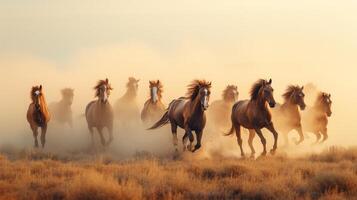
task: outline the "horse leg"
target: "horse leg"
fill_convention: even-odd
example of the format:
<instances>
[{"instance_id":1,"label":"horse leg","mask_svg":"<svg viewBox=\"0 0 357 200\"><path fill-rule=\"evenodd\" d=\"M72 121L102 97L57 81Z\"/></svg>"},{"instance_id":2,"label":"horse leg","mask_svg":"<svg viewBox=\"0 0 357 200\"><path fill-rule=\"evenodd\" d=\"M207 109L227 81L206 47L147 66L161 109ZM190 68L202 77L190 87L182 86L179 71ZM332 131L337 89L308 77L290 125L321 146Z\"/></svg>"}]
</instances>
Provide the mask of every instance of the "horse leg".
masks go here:
<instances>
[{"instance_id":1,"label":"horse leg","mask_svg":"<svg viewBox=\"0 0 357 200\"><path fill-rule=\"evenodd\" d=\"M243 157L245 157L244 151L242 145L241 130L241 126L238 124L234 124L236 133L237 141L238 144L240 148L242 158Z\"/></svg>"},{"instance_id":2,"label":"horse leg","mask_svg":"<svg viewBox=\"0 0 357 200\"><path fill-rule=\"evenodd\" d=\"M176 152L178 152L178 145L177 130L177 125L173 123L171 123L171 130L173 137L173 144Z\"/></svg>"},{"instance_id":3,"label":"horse leg","mask_svg":"<svg viewBox=\"0 0 357 200\"><path fill-rule=\"evenodd\" d=\"M188 139L188 135L186 131L182 139L183 147L183 151L185 151L187 146L186 144Z\"/></svg>"},{"instance_id":4,"label":"horse leg","mask_svg":"<svg viewBox=\"0 0 357 200\"><path fill-rule=\"evenodd\" d=\"M33 132L34 142L34 147L37 148L38 148L39 144L38 146L38 141L37 137L38 135L38 128L35 126L31 126L32 132Z\"/></svg>"},{"instance_id":5,"label":"horse leg","mask_svg":"<svg viewBox=\"0 0 357 200\"><path fill-rule=\"evenodd\" d=\"M44 148L46 140L47 125L44 125L41 129L41 142L42 148Z\"/></svg>"},{"instance_id":6,"label":"horse leg","mask_svg":"<svg viewBox=\"0 0 357 200\"><path fill-rule=\"evenodd\" d=\"M266 150L266 140L263 135L260 129L256 128L258 129L255 129L255 131L259 137L261 141L261 142L263 145L263 152L260 154L263 156L265 156L267 151Z\"/></svg>"},{"instance_id":7,"label":"horse leg","mask_svg":"<svg viewBox=\"0 0 357 200\"><path fill-rule=\"evenodd\" d=\"M312 132L315 134L316 138L315 142L312 144L314 145L318 143L321 137L321 135L319 131L314 131L316 132Z\"/></svg>"},{"instance_id":8,"label":"horse leg","mask_svg":"<svg viewBox=\"0 0 357 200\"><path fill-rule=\"evenodd\" d=\"M103 127L97 127L98 132L100 136L101 142L101 143L104 147L106 143L104 138L103 134L102 130L103 132Z\"/></svg>"},{"instance_id":9,"label":"horse leg","mask_svg":"<svg viewBox=\"0 0 357 200\"><path fill-rule=\"evenodd\" d=\"M91 138L91 146L94 147L94 132L93 127L89 126L88 125L89 132L90 130Z\"/></svg>"},{"instance_id":10,"label":"horse leg","mask_svg":"<svg viewBox=\"0 0 357 200\"><path fill-rule=\"evenodd\" d=\"M255 136L255 131L253 129L249 129L249 134L248 143L251 150L251 157L254 158L255 152L255 150L252 143Z\"/></svg>"},{"instance_id":11,"label":"horse leg","mask_svg":"<svg viewBox=\"0 0 357 200\"><path fill-rule=\"evenodd\" d=\"M108 147L109 145L113 140L113 127L114 126L110 125L106 128L108 128L109 135L109 139L106 144Z\"/></svg>"},{"instance_id":12,"label":"horse leg","mask_svg":"<svg viewBox=\"0 0 357 200\"><path fill-rule=\"evenodd\" d=\"M274 127L273 123L270 123L267 127L267 128L271 133L272 131L272 133L274 137L274 143L273 147L270 151L271 154L274 155L277 148L278 133L277 132Z\"/></svg>"},{"instance_id":13,"label":"horse leg","mask_svg":"<svg viewBox=\"0 0 357 200\"><path fill-rule=\"evenodd\" d=\"M201 146L201 142L203 131L201 130L199 131L195 131L197 139L197 142L192 152L194 152L200 148Z\"/></svg>"},{"instance_id":14,"label":"horse leg","mask_svg":"<svg viewBox=\"0 0 357 200\"><path fill-rule=\"evenodd\" d=\"M295 141L296 146L297 145L304 141L304 135L302 130L301 123L297 128L298 133L300 138L299 137L299 141Z\"/></svg>"},{"instance_id":15,"label":"horse leg","mask_svg":"<svg viewBox=\"0 0 357 200\"><path fill-rule=\"evenodd\" d=\"M323 138L321 142L320 143L320 144L324 142L328 139L327 130L327 128L324 128L321 132L323 136Z\"/></svg>"}]
</instances>

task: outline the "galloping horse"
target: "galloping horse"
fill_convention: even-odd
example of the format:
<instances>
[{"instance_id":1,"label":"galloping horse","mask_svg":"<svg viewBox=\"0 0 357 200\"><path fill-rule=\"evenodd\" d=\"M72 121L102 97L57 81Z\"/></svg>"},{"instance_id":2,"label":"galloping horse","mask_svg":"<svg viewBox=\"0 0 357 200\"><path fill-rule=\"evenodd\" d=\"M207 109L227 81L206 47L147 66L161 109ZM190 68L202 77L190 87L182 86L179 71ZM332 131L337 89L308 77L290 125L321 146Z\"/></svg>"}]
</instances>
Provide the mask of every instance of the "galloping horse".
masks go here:
<instances>
[{"instance_id":1,"label":"galloping horse","mask_svg":"<svg viewBox=\"0 0 357 200\"><path fill-rule=\"evenodd\" d=\"M298 141L295 141L295 144L300 144L304 140L304 136L302 130L301 122L301 118L299 110L304 110L306 106L304 99L305 95L303 91L303 87L291 85L286 89L286 92L282 95L284 99L284 103L282 105L278 105L276 108L272 109L273 121L278 131L284 134L285 145L288 145L288 133L292 130L296 130L300 137Z\"/></svg>"},{"instance_id":2,"label":"galloping horse","mask_svg":"<svg viewBox=\"0 0 357 200\"><path fill-rule=\"evenodd\" d=\"M43 91L42 85L38 86L36 86L32 87L30 95L31 97L32 103L29 105L27 113L27 120L29 123L35 140L34 145L37 149L38 145L38 141L37 139L38 133L38 129L40 126L41 130L41 140L42 148L44 148L45 144L45 140L47 128L47 123L49 122L50 118L50 114L48 110Z\"/></svg>"},{"instance_id":3,"label":"galloping horse","mask_svg":"<svg viewBox=\"0 0 357 200\"><path fill-rule=\"evenodd\" d=\"M216 126L221 127L227 128L231 124L229 124L231 112L231 109L233 105L238 99L239 91L238 93L237 86L233 85L228 85L223 92L221 100L217 100L213 102L210 106L210 110L208 112L208 117L209 121L215 124Z\"/></svg>"},{"instance_id":4,"label":"galloping horse","mask_svg":"<svg viewBox=\"0 0 357 200\"><path fill-rule=\"evenodd\" d=\"M112 108L108 100L109 95L111 90L113 89L109 83L108 79L100 80L94 88L96 90L95 97L98 97L98 100L91 101L86 107L85 114L89 130L91 134L92 141L92 145L94 145L94 128L96 128L100 136L102 145L104 146L108 145L112 142L113 138L113 113ZM108 129L109 135L109 139L106 143L102 132L105 127Z\"/></svg>"},{"instance_id":5,"label":"galloping horse","mask_svg":"<svg viewBox=\"0 0 357 200\"><path fill-rule=\"evenodd\" d=\"M208 82L204 80L194 80L188 87L187 97L181 97L172 101L169 105L167 110L159 121L154 124L150 129L155 129L161 127L166 124L170 123L173 136L173 143L177 152L178 139L177 136L177 126L185 130L185 134L182 139L184 152L187 149L193 152L197 151L201 146L201 141L203 132L206 122L205 110L208 108L208 104L210 95L211 82ZM193 150L192 145L194 138L192 131L195 131L197 139L197 142ZM190 141L190 146L189 144L186 148L187 138L188 137Z\"/></svg>"},{"instance_id":6,"label":"galloping horse","mask_svg":"<svg viewBox=\"0 0 357 200\"><path fill-rule=\"evenodd\" d=\"M241 130L241 126L245 128L249 129L249 138L248 142L251 149L251 156L254 157L255 151L252 142L254 138L256 132L260 138L262 144L264 149L261 155L264 156L266 155L266 140L263 135L261 129L266 128L273 133L274 139L274 143L273 147L270 152L274 154L277 148L277 144L278 134L274 127L273 123L271 120L272 117L267 104L271 107L275 107L276 103L273 96L273 89L271 86L272 80L267 81L260 78L253 86L250 92L251 98L250 100L245 100L239 101L233 105L231 118L232 124L230 131L225 135L232 135L235 129L237 140L240 147L242 157L246 156L245 155L242 146Z\"/></svg>"},{"instance_id":7,"label":"galloping horse","mask_svg":"<svg viewBox=\"0 0 357 200\"><path fill-rule=\"evenodd\" d=\"M144 123L151 123L157 121L162 115L165 111L165 107L161 100L162 96L162 90L163 86L159 80L155 81L149 81L150 94L150 98L145 102L144 107L141 113L141 118Z\"/></svg>"},{"instance_id":8,"label":"galloping horse","mask_svg":"<svg viewBox=\"0 0 357 200\"><path fill-rule=\"evenodd\" d=\"M114 106L115 113L115 117L119 120L119 122L125 125L135 122L138 122L140 118L140 111L138 105L136 101L138 86L139 79L136 79L132 77L129 77L129 80L126 86L127 90L125 94L119 99L117 101Z\"/></svg>"},{"instance_id":9,"label":"galloping horse","mask_svg":"<svg viewBox=\"0 0 357 200\"><path fill-rule=\"evenodd\" d=\"M74 90L70 88L65 88L61 90L62 98L59 102L55 102L50 104L49 107L49 109L52 115L52 119L55 121L59 122L61 124L67 124L71 127L73 126L73 122L72 111L71 106L73 102Z\"/></svg>"},{"instance_id":10,"label":"galloping horse","mask_svg":"<svg viewBox=\"0 0 357 200\"><path fill-rule=\"evenodd\" d=\"M332 103L331 98L331 94L323 93L325 92L320 92L315 102L314 106L309 109L307 109L302 118L303 126L304 131L311 132L315 134L316 136L316 140L315 144L319 142L322 133L323 138L321 142L319 143L322 143L327 140L328 136L327 133L328 117L332 116L331 105Z\"/></svg>"}]
</instances>

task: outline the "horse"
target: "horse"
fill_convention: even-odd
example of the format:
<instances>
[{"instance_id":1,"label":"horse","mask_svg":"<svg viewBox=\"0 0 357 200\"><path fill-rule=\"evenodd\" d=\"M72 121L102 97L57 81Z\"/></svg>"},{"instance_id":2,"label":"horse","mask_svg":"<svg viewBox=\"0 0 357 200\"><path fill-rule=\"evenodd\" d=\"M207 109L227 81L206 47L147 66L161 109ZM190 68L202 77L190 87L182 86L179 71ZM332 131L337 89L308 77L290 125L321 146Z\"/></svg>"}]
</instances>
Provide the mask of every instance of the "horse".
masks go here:
<instances>
[{"instance_id":1,"label":"horse","mask_svg":"<svg viewBox=\"0 0 357 200\"><path fill-rule=\"evenodd\" d=\"M86 107L85 114L88 127L91 134L92 146L94 146L94 128L96 128L100 136L101 140L101 144L104 146L108 146L113 140L113 111L108 99L110 95L110 91L113 90L107 78L104 80L99 80L97 84L94 88L96 92L95 91L95 96L99 99L91 101ZM107 128L109 135L109 140L106 142L103 135L103 128Z\"/></svg>"},{"instance_id":2,"label":"horse","mask_svg":"<svg viewBox=\"0 0 357 200\"><path fill-rule=\"evenodd\" d=\"M42 148L44 148L46 140L47 125L50 120L50 113L47 106L44 94L42 85L38 86L33 86L31 90L30 95L32 101L29 106L27 112L27 120L30 125L34 138L34 144L35 148L38 148L38 142L37 138L38 134L38 128L41 128L41 142Z\"/></svg>"},{"instance_id":3,"label":"horse","mask_svg":"<svg viewBox=\"0 0 357 200\"><path fill-rule=\"evenodd\" d=\"M315 143L316 145L319 141L322 134L323 138L320 143L321 143L325 142L328 138L327 131L328 119L332 114L331 107L332 103L331 98L331 94L328 94L324 92L320 92L315 102L314 106L306 110L302 118L303 125L304 131L309 132L315 133L316 139Z\"/></svg>"},{"instance_id":4,"label":"horse","mask_svg":"<svg viewBox=\"0 0 357 200\"><path fill-rule=\"evenodd\" d=\"M117 100L114 106L116 120L117 119L123 124L127 125L134 122L138 122L140 118L140 111L138 105L136 101L138 86L139 79L136 79L132 77L129 77L129 81L126 85L127 89L126 93L120 98Z\"/></svg>"},{"instance_id":5,"label":"horse","mask_svg":"<svg viewBox=\"0 0 357 200\"><path fill-rule=\"evenodd\" d=\"M299 110L305 110L306 106L304 99L305 95L303 91L304 86L301 87L297 85L289 85L285 92L282 96L285 102L281 105L277 105L273 110L272 108L273 121L277 129L281 134L282 132L285 141L285 145L288 145L288 133L292 130L296 130L299 135L299 140L296 140L295 143L297 145L301 143L304 139L301 123L301 116Z\"/></svg>"},{"instance_id":6,"label":"horse","mask_svg":"<svg viewBox=\"0 0 357 200\"><path fill-rule=\"evenodd\" d=\"M209 103L211 83L204 80L194 80L188 87L186 97L181 97L172 101L169 105L166 111L163 115L161 119L154 124L149 130L155 129L163 126L169 123L171 124L171 130L173 137L173 144L177 153L177 147L178 143L177 132L177 126L185 130L185 133L182 139L183 146L183 150L189 150L193 153L201 147L201 141L206 122L205 111L209 108ZM195 131L197 142L193 149L193 146L194 137L191 131ZM190 144L186 146L188 137L190 141Z\"/></svg>"},{"instance_id":7,"label":"horse","mask_svg":"<svg viewBox=\"0 0 357 200\"><path fill-rule=\"evenodd\" d=\"M141 113L141 120L145 123L147 124L159 120L162 115L165 111L165 107L161 100L162 98L162 91L163 86L159 80L155 80L157 81L149 81L150 97L144 104L144 106Z\"/></svg>"},{"instance_id":8,"label":"horse","mask_svg":"<svg viewBox=\"0 0 357 200\"><path fill-rule=\"evenodd\" d=\"M234 103L238 100L238 96L239 94L237 86L233 85L228 85L225 89L222 94L222 99L220 100L213 101L210 106L210 110L208 112L208 117L209 121L215 124L216 126L221 127L229 127L229 123L230 119L231 109Z\"/></svg>"},{"instance_id":9,"label":"horse","mask_svg":"<svg viewBox=\"0 0 357 200\"><path fill-rule=\"evenodd\" d=\"M232 110L231 118L232 126L229 132L224 135L231 135L235 130L238 144L239 145L242 157L246 157L245 156L242 146L241 130L241 126L249 130L249 137L248 141L251 151L251 157L254 157L255 151L252 142L255 136L255 131L260 138L262 144L264 149L260 156L265 156L267 151L266 150L266 140L262 133L261 128L267 128L273 134L274 138L274 143L273 147L270 152L273 156L277 148L278 133L275 129L272 121L272 117L270 111L268 107L274 108L276 104L275 100L273 96L272 80L267 81L263 79L259 79L252 87L250 92L251 100L243 100L239 101L233 105Z\"/></svg>"},{"instance_id":10,"label":"horse","mask_svg":"<svg viewBox=\"0 0 357 200\"><path fill-rule=\"evenodd\" d=\"M57 122L61 124L67 124L71 127L73 127L73 122L72 111L71 106L73 102L74 92L74 90L70 88L65 88L61 90L62 99L60 101L51 103L49 106L49 109L52 115L52 119Z\"/></svg>"}]
</instances>

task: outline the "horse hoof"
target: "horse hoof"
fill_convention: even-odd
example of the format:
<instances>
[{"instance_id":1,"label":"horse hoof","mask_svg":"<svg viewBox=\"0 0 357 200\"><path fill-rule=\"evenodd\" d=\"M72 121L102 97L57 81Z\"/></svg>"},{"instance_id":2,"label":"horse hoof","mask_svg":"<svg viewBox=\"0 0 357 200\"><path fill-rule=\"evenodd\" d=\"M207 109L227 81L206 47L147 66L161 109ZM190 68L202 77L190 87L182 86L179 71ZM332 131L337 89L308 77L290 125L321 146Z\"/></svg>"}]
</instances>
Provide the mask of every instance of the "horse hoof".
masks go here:
<instances>
[{"instance_id":1,"label":"horse hoof","mask_svg":"<svg viewBox=\"0 0 357 200\"><path fill-rule=\"evenodd\" d=\"M276 150L275 149L271 149L273 150L270 150L270 154L273 155L275 155Z\"/></svg>"},{"instance_id":2,"label":"horse hoof","mask_svg":"<svg viewBox=\"0 0 357 200\"><path fill-rule=\"evenodd\" d=\"M265 150L264 152L262 152L260 156L264 156L265 157L267 153Z\"/></svg>"}]
</instances>

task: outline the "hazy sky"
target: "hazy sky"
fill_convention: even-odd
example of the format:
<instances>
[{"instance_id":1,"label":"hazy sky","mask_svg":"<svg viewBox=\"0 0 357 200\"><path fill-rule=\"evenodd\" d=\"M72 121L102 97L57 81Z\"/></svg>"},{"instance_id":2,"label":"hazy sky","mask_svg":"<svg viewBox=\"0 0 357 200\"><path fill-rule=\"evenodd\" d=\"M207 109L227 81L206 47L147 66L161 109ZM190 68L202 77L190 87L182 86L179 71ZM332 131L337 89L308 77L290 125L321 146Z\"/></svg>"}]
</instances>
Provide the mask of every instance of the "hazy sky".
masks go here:
<instances>
[{"instance_id":1,"label":"hazy sky","mask_svg":"<svg viewBox=\"0 0 357 200\"><path fill-rule=\"evenodd\" d=\"M97 79L107 76L113 83L115 90L113 98L119 97L124 91L124 85L128 76L134 75L142 79L141 97L147 97L146 84L149 79L161 78L165 85L165 97L167 101L184 93L186 84L193 78L206 78L213 81L214 98L218 98L225 85L229 83L238 84L242 97L246 98L249 86L258 78L273 78L278 98L288 83L304 84L308 82L314 82L323 90L332 93L334 105L335 130L351 131L356 132L357 128L344 125L355 122L357 94L356 68L357 36L357 1L293 0L223 0L219 1L207 0L188 0L172 1L166 0L140 1L136 0L128 1L117 0L99 1L62 0L58 1L30 0L1 0L0 5L0 72L4 77L1 81L13 88L2 88L15 99L5 98L4 102L15 103L14 99L23 107L18 107L21 114L25 112L28 101L28 90L32 85L40 83L46 85L48 100L55 100L59 95L58 90L65 86L73 86L82 100L77 105L82 106L93 97L91 87ZM0 117L10 118L8 105L2 104L4 111Z\"/></svg>"}]
</instances>

